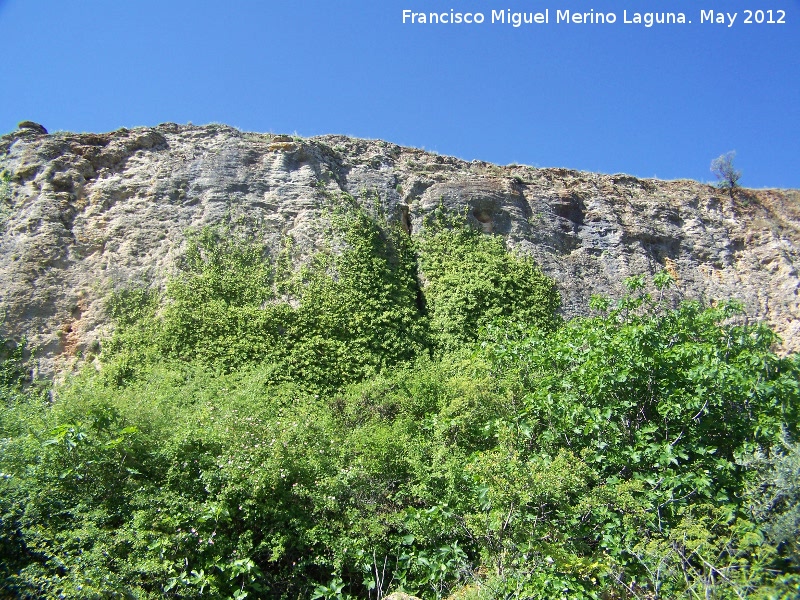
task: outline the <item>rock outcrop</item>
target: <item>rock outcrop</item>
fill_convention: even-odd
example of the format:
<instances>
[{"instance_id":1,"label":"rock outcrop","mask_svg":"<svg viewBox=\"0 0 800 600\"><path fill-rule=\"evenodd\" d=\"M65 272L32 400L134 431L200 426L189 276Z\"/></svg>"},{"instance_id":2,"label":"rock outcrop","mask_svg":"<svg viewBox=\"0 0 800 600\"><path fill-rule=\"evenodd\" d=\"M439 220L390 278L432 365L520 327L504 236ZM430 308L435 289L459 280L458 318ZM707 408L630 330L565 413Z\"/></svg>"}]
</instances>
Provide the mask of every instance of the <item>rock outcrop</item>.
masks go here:
<instances>
[{"instance_id":1,"label":"rock outcrop","mask_svg":"<svg viewBox=\"0 0 800 600\"><path fill-rule=\"evenodd\" d=\"M328 135L309 139L243 132L223 125L189 126L165 124L152 128L123 129L106 134L45 133L29 126L0 138L0 171L7 174L0 190L0 315L4 316L2 334L7 337L26 336L36 350L42 373L49 374L94 350L110 330L104 302L112 290L132 285L161 285L174 268L188 229L225 221L242 221L258 231L270 245L277 246L283 235L292 234L300 248L310 251L318 241L318 220L327 193L342 191L371 202L376 197L390 217L399 219L413 236L423 215L440 204L463 213L485 231L504 235L509 246L532 255L560 285L565 316L586 313L591 294L621 294L625 277L667 269L675 275L685 296L706 299L741 298L751 315L769 321L784 339L784 351L800 350L800 277L800 190L740 190L734 200L724 191L693 181L646 180L628 176L470 162L379 141Z\"/></svg>"}]
</instances>

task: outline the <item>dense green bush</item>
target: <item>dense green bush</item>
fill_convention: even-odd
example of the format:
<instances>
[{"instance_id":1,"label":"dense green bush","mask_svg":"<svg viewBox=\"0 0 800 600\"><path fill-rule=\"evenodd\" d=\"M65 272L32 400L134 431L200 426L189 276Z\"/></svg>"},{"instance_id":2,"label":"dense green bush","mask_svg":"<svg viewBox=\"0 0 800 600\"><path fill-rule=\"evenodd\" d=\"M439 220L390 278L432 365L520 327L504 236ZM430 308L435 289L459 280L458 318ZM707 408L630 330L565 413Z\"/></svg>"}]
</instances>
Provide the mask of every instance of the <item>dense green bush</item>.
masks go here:
<instances>
[{"instance_id":1,"label":"dense green bush","mask_svg":"<svg viewBox=\"0 0 800 600\"><path fill-rule=\"evenodd\" d=\"M169 283L162 299L143 289L120 290L111 300L109 308L119 327L105 350L108 376L120 382L130 379L145 365L160 363L164 358L198 362L225 373L258 362L274 363L276 380L300 382L317 390L331 390L347 382L357 381L431 351L453 351L478 338L480 330L500 316L550 331L558 325L559 296L553 281L542 274L530 258L508 253L500 236L485 236L461 220L440 216L429 221L423 233L415 242L395 223L390 223L375 209L372 213L345 196L334 201L327 220L324 249L313 256L309 263L292 273L292 240L274 260L255 239L243 237L228 229L207 229L190 234L180 274ZM420 286L419 268L425 285Z\"/></svg>"},{"instance_id":2,"label":"dense green bush","mask_svg":"<svg viewBox=\"0 0 800 600\"><path fill-rule=\"evenodd\" d=\"M685 593L732 595L752 592L767 575L765 564L776 558L753 541L761 539L742 500L750 477L741 461L754 450L778 443L784 431L794 439L798 426L800 364L796 356L781 358L770 352L776 336L763 325L737 325L731 321L740 310L733 302L705 308L692 301L668 311L643 291L643 278L629 280L631 295L614 304L600 298L594 301L602 316L572 320L551 335L521 335L518 330L496 329L493 340L484 344L498 376L511 374L521 388L520 408L515 414L519 443L505 454L522 462L527 470L568 450L573 472L587 472L588 488L579 489L574 514L565 514L567 535L559 544L561 553L569 550L580 558L607 556L606 573L631 594L675 595ZM513 509L522 523L526 520L525 503L504 501L500 513ZM525 525L520 532L523 541L543 534ZM562 498L549 510L562 512L569 502ZM551 520L543 526L551 533L560 519ZM497 494L505 494L511 483L503 481ZM662 276L656 281L665 286L669 281Z\"/></svg>"},{"instance_id":3,"label":"dense green bush","mask_svg":"<svg viewBox=\"0 0 800 600\"><path fill-rule=\"evenodd\" d=\"M396 227L352 204L347 197L331 211L327 239L328 249L315 255L310 263L295 273L286 268L292 261L291 244L273 261L260 244L226 229L206 229L190 235L179 276L170 281L161 303L145 290L124 290L111 299L112 314L117 315L118 331L105 350L111 376L120 382L135 376L144 366L161 362L164 358L203 364L225 373L251 364L266 362L276 365L275 381L297 381L316 389L332 389L348 381L358 381L391 365L414 358L428 346L424 318L417 305L416 258L409 239Z\"/></svg>"},{"instance_id":4,"label":"dense green bush","mask_svg":"<svg viewBox=\"0 0 800 600\"><path fill-rule=\"evenodd\" d=\"M0 337L0 401L8 401L21 392L26 384L30 382L30 374L25 355L26 342L24 339L18 342L12 339L7 339Z\"/></svg>"},{"instance_id":5,"label":"dense green bush","mask_svg":"<svg viewBox=\"0 0 800 600\"><path fill-rule=\"evenodd\" d=\"M752 481L747 498L751 503L751 510L756 520L764 525L764 530L770 543L778 549L782 558L790 564L792 569L800 568L800 444L787 437L769 451L758 451L741 462L757 473L757 477Z\"/></svg>"},{"instance_id":6,"label":"dense green bush","mask_svg":"<svg viewBox=\"0 0 800 600\"><path fill-rule=\"evenodd\" d=\"M434 340L438 348L449 352L476 340L481 330L500 318L550 331L559 325L560 296L553 280L545 276L531 258L509 252L500 236L485 235L478 230L467 226L464 218L444 213L440 207L426 221L418 242L421 271L425 280L424 292Z\"/></svg>"},{"instance_id":7,"label":"dense green bush","mask_svg":"<svg viewBox=\"0 0 800 600\"><path fill-rule=\"evenodd\" d=\"M479 234L441 216L414 243L378 216L352 208L330 213L327 250L293 273L290 248L272 261L254 240L210 229L192 235L180 273L162 295L142 289L122 290L108 304L118 329L103 349L101 370L88 369L55 389L53 403L8 379L15 392L0 405L0 596L26 598L378 598L398 588L427 598L794 598L800 588L797 548L797 448L800 360L773 354L774 334L764 326L737 321L737 307L729 302L706 308L690 301L671 309L650 298L642 278L629 281L630 295L617 301L595 299L597 316L558 322L556 288L530 261L505 251L499 238ZM659 288L670 283L663 273L654 280Z\"/></svg>"}]
</instances>

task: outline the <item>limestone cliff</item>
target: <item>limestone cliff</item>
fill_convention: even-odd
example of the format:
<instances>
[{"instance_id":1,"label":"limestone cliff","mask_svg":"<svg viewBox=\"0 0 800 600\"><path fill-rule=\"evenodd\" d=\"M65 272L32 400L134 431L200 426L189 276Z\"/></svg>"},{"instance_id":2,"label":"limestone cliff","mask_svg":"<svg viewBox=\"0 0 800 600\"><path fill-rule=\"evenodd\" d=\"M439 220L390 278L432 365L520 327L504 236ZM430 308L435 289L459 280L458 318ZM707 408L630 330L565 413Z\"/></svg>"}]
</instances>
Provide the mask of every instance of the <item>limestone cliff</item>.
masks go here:
<instances>
[{"instance_id":1,"label":"limestone cliff","mask_svg":"<svg viewBox=\"0 0 800 600\"><path fill-rule=\"evenodd\" d=\"M378 197L387 213L402 222L412 235L424 214L442 202L449 208L466 213L484 230L505 236L509 246L531 254L559 284L567 317L585 312L592 293L620 294L624 278L667 268L675 275L685 296L707 300L732 297L742 299L751 315L769 321L784 338L784 350L800 350L800 277L800 190L740 190L735 199L711 186L691 181L644 180L628 176L470 162L384 142L329 136L304 139L242 132L228 126L162 126L93 134L54 133L27 127L0 138L0 173L7 173L0 200L0 312L4 336L26 335L37 352L41 372L48 374L95 348L110 331L103 304L111 290L135 284L160 285L173 270L188 229L242 217L273 246L287 233L309 252L317 240L317 221L327 192L345 191L356 197Z\"/></svg>"}]
</instances>

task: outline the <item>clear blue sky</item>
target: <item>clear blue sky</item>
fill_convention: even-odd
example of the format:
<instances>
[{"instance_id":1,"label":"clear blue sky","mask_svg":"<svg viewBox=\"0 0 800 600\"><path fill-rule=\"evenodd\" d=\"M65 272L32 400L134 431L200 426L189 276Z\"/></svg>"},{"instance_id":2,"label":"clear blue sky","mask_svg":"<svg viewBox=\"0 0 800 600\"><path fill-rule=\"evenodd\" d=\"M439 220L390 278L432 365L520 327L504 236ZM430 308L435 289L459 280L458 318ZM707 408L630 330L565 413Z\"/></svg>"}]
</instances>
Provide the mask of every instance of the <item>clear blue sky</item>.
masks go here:
<instances>
[{"instance_id":1,"label":"clear blue sky","mask_svg":"<svg viewBox=\"0 0 800 600\"><path fill-rule=\"evenodd\" d=\"M800 187L800 0L505 0L404 0L252 1L204 2L200 0L0 0L0 23L3 45L0 63L0 131L8 132L23 118L42 122L49 130L100 131L166 122L225 123L245 130L310 135L337 133L387 140L472 160L563 167L650 177L710 180L709 161L728 150L736 150L743 185L754 187ZM450 10L484 12L488 21L481 25L402 25L402 9L428 12ZM527 12L550 10L550 24L514 26L489 23L493 8ZM624 12L684 12L691 24L646 27L622 22ZM555 24L555 10L616 12L617 24ZM747 9L785 10L786 24L743 24ZM734 26L700 23L700 9L739 13Z\"/></svg>"}]
</instances>

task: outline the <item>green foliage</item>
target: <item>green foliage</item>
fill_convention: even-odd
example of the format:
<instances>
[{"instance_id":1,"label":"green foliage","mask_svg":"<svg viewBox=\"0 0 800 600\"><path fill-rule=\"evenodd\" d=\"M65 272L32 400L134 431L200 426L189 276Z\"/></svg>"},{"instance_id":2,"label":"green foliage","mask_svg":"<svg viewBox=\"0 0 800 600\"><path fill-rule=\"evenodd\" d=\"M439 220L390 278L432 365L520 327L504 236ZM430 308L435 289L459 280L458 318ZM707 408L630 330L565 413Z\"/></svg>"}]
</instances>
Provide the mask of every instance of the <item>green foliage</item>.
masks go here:
<instances>
[{"instance_id":1,"label":"green foliage","mask_svg":"<svg viewBox=\"0 0 800 600\"><path fill-rule=\"evenodd\" d=\"M500 318L536 326L545 331L551 331L559 325L557 314L561 298L553 280L545 276L530 257L518 256L507 251L501 236L490 236L466 225L464 219L445 214L440 208L427 222L419 240L420 266L425 280L424 293L436 346L443 350L450 351L476 340L481 330Z\"/></svg>"},{"instance_id":2,"label":"green foliage","mask_svg":"<svg viewBox=\"0 0 800 600\"><path fill-rule=\"evenodd\" d=\"M348 381L358 381L394 364L410 360L424 351L428 342L424 318L417 305L418 288L415 255L409 238L398 225L388 223L379 215L372 215L345 196L331 214L331 229L328 235L331 251L318 256L309 268L303 269L287 287L299 300L296 322L291 334L296 341L294 351L287 361L290 374L295 377L309 377L335 385Z\"/></svg>"},{"instance_id":3,"label":"green foliage","mask_svg":"<svg viewBox=\"0 0 800 600\"><path fill-rule=\"evenodd\" d=\"M794 598L799 590L797 452L800 360L773 354L774 333L740 319L736 304L666 306L648 293L644 277L628 281L629 295L618 300L594 298L597 316L558 323L555 287L527 260L504 251L501 241L445 220L429 224L416 244L373 213L346 207L329 214L328 247L306 268L293 273L291 245L272 261L255 239L209 229L191 235L180 273L160 295L143 288L119 291L108 302L118 330L104 348L102 370L88 369L56 388L53 403L19 384L13 401L0 404L0 596L22 598L380 598L395 590L431 599L557 598ZM671 279L660 273L653 281L659 298ZM9 345L9 374L23 355Z\"/></svg>"},{"instance_id":4,"label":"green foliage","mask_svg":"<svg viewBox=\"0 0 800 600\"><path fill-rule=\"evenodd\" d=\"M167 289L167 301L161 316L158 336L161 352L172 358L212 365L227 372L261 358L268 358L279 342L281 323L290 319L285 306L273 305L271 265L265 258L265 251L256 241L238 236L229 231L205 229L190 236L180 275L169 282Z\"/></svg>"},{"instance_id":5,"label":"green foliage","mask_svg":"<svg viewBox=\"0 0 800 600\"><path fill-rule=\"evenodd\" d=\"M516 426L524 433L520 452L534 457L557 456L565 447L580 458L569 462L590 470L589 485L573 508L581 517L561 545L579 556L606 556L607 575L631 594L652 593L730 594L756 589L768 575L766 565L774 563L774 546L762 549L757 526L750 522L741 500L749 479L739 460L756 448L767 448L780 440L783 429L797 435L800 368L796 357L780 358L769 350L776 336L762 325L737 325L733 321L739 307L725 302L709 309L688 301L675 310L665 309L644 292L644 281L640 277L628 282L632 294L617 302L595 301L594 306L606 312L600 317L572 320L552 335L526 335L498 329L486 347L496 370L521 382L522 405ZM522 502L504 502L524 514ZM562 508L571 502L564 498L556 504ZM525 535L536 536L535 529L527 529Z\"/></svg>"},{"instance_id":6,"label":"green foliage","mask_svg":"<svg viewBox=\"0 0 800 600\"><path fill-rule=\"evenodd\" d=\"M413 358L426 348L426 333L417 304L416 259L409 240L398 228L344 201L333 209L328 237L329 248L338 247L340 252L327 251L316 255L309 265L294 274L286 267L291 261L291 245L273 262L255 239L243 238L230 231L207 229L190 236L180 275L169 282L160 311L148 293L134 289L112 298L111 311L117 318L118 332L107 346L107 355L112 357L110 371L119 382L135 376L134 364L153 364L165 358L188 362L197 362L226 373L260 361L275 364L275 381L296 380L316 389L326 389L362 379L390 365Z\"/></svg>"},{"instance_id":7,"label":"green foliage","mask_svg":"<svg viewBox=\"0 0 800 600\"><path fill-rule=\"evenodd\" d=\"M732 195L734 190L738 187L738 181L741 177L741 172L735 168L734 163L736 152L730 151L712 160L710 169L717 179L717 184L720 189L727 189Z\"/></svg>"},{"instance_id":8,"label":"green foliage","mask_svg":"<svg viewBox=\"0 0 800 600\"><path fill-rule=\"evenodd\" d=\"M0 174L0 203L2 203L4 209L10 208L7 205L11 202L11 181L12 177L10 172L4 169Z\"/></svg>"},{"instance_id":9,"label":"green foliage","mask_svg":"<svg viewBox=\"0 0 800 600\"><path fill-rule=\"evenodd\" d=\"M474 341L484 327L500 316L551 331L557 324L558 294L553 281L543 275L530 259L507 253L501 240L442 218L431 222L416 245L399 226L356 205L350 197L343 197L333 204L326 233L327 247L296 273L291 271L292 243L273 261L256 239L240 237L231 231L207 229L190 235L180 275L170 281L162 300L141 289L124 290L113 296L108 306L118 325L116 336L105 346L108 377L119 383L134 377L141 367L168 359L201 363L224 373L261 361L275 365L275 381L297 381L317 390L332 389L351 381L358 381L427 352L431 346L447 352ZM417 263L422 267L425 284L420 290Z\"/></svg>"},{"instance_id":10,"label":"green foliage","mask_svg":"<svg viewBox=\"0 0 800 600\"><path fill-rule=\"evenodd\" d=\"M765 525L764 529L769 540L780 551L780 555L796 569L800 566L800 444L791 442L788 437L774 446L769 453L758 451L754 456L745 458L741 463L756 471L757 477L752 481L748 496L755 519Z\"/></svg>"},{"instance_id":11,"label":"green foliage","mask_svg":"<svg viewBox=\"0 0 800 600\"><path fill-rule=\"evenodd\" d=\"M110 590L137 597L198 597L201 593L224 598L247 592L253 597L308 597L319 583L330 591L331 571L348 584L345 593L364 595L365 567L376 559L388 565L385 583L423 591L446 590L452 578L450 568L464 562L464 553L454 539L452 517L433 510L407 510L410 503L425 506L427 470L441 462L427 438L443 439L449 432L449 421L417 423L416 416L461 399L465 389L460 378L453 379L438 366L426 361L390 377L350 388L346 394L323 400L293 387L264 385L272 377L267 367L220 377L199 369L181 374L156 368L149 379L111 390L95 375L85 375L61 389L56 405L34 407L14 436L5 439L0 466L3 489L5 589L17 595L87 597ZM376 412L356 426L349 417L361 405L375 405L394 389L395 416ZM421 407L418 393L437 388L438 398ZM447 522L448 532L435 532Z\"/></svg>"},{"instance_id":12,"label":"green foliage","mask_svg":"<svg viewBox=\"0 0 800 600\"><path fill-rule=\"evenodd\" d=\"M10 185L11 179L11 175L7 170L3 170L0 174L0 234L4 231L6 226L6 222L12 214L13 210L11 199L11 190Z\"/></svg>"},{"instance_id":13,"label":"green foliage","mask_svg":"<svg viewBox=\"0 0 800 600\"><path fill-rule=\"evenodd\" d=\"M157 307L157 297L153 292L141 287L135 287L120 290L112 294L107 303L107 309L110 316L118 326L124 327L132 325L152 315Z\"/></svg>"},{"instance_id":14,"label":"green foliage","mask_svg":"<svg viewBox=\"0 0 800 600\"><path fill-rule=\"evenodd\" d=\"M30 377L25 354L26 343L24 339L18 342L0 337L0 400L7 401L22 391L24 385L30 381Z\"/></svg>"}]
</instances>

